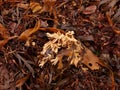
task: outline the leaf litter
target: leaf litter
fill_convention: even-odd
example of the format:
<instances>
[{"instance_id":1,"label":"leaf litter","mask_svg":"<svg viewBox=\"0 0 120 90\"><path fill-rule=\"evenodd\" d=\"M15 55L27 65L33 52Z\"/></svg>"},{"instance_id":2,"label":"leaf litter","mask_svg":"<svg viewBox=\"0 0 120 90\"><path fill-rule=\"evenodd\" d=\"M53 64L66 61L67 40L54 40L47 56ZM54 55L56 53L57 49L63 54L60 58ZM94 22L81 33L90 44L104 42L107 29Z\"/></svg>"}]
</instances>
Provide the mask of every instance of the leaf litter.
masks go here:
<instances>
[{"instance_id":1,"label":"leaf litter","mask_svg":"<svg viewBox=\"0 0 120 90\"><path fill-rule=\"evenodd\" d=\"M119 0L106 0L96 1L86 0L88 1L80 0L75 0L71 1L67 0L29 0L31 1L23 0L18 1L14 0L11 1L7 0L3 1L0 1L0 63L0 67L1 71L0 76L0 89L10 89L14 90L18 88L19 89L25 89L50 90L59 90L63 89L68 90L91 90L95 89L106 90L119 90L120 86L119 85L120 77L119 79L120 69L119 65L120 63L120 48L119 32L120 28L119 17ZM7 75L3 76L4 71ZM104 55L104 58L101 56Z\"/></svg>"}]
</instances>

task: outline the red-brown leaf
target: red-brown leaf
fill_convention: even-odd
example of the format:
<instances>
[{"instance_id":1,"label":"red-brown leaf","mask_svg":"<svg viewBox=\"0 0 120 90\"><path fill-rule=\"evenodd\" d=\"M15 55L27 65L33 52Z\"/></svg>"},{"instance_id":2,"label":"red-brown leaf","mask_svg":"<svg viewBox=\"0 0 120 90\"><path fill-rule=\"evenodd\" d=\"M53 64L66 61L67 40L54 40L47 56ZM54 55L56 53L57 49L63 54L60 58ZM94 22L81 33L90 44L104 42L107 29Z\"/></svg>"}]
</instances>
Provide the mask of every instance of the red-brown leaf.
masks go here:
<instances>
[{"instance_id":1,"label":"red-brown leaf","mask_svg":"<svg viewBox=\"0 0 120 90\"><path fill-rule=\"evenodd\" d=\"M28 75L16 81L16 87L21 87L28 79L30 75L29 73Z\"/></svg>"},{"instance_id":2,"label":"red-brown leaf","mask_svg":"<svg viewBox=\"0 0 120 90\"><path fill-rule=\"evenodd\" d=\"M86 7L84 11L83 10L83 14L90 14L95 13L96 9L97 9L96 5L94 5Z\"/></svg>"}]
</instances>

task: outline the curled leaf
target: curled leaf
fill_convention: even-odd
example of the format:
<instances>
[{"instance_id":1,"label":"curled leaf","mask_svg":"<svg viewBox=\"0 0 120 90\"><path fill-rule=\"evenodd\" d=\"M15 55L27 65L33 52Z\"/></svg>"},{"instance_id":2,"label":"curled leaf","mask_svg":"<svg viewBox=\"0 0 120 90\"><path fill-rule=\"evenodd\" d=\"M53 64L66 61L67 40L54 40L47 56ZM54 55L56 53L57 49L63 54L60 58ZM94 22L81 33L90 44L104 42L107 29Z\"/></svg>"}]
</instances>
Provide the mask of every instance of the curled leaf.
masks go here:
<instances>
[{"instance_id":1,"label":"curled leaf","mask_svg":"<svg viewBox=\"0 0 120 90\"><path fill-rule=\"evenodd\" d=\"M41 10L42 9L42 5L41 7L40 4L36 2L30 2L30 7L33 13L35 13Z\"/></svg>"},{"instance_id":2,"label":"curled leaf","mask_svg":"<svg viewBox=\"0 0 120 90\"><path fill-rule=\"evenodd\" d=\"M27 40L30 36L32 34L36 32L36 30L37 32L40 26L40 20L36 20L36 23L34 28L31 28L24 31L19 37L20 40Z\"/></svg>"}]
</instances>

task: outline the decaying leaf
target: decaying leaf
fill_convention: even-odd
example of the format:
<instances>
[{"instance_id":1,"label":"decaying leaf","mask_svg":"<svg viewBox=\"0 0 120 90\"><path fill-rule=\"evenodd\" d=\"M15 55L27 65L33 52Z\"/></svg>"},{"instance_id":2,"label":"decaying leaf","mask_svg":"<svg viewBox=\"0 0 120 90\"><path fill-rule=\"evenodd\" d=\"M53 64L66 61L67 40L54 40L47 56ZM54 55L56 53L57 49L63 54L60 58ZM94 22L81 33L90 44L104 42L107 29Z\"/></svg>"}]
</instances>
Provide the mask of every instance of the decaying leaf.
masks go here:
<instances>
[{"instance_id":1,"label":"decaying leaf","mask_svg":"<svg viewBox=\"0 0 120 90\"><path fill-rule=\"evenodd\" d=\"M28 75L16 81L16 87L20 87L29 79L30 75L29 73Z\"/></svg>"},{"instance_id":2,"label":"decaying leaf","mask_svg":"<svg viewBox=\"0 0 120 90\"><path fill-rule=\"evenodd\" d=\"M67 56L68 57L67 60L69 63L75 65L77 68L77 66L80 61L91 69L93 70L95 69L99 69L99 65L96 63L99 63L99 59L88 49L87 49L82 45L80 41L76 40L73 35L75 33L72 31L68 31L67 33L63 34L59 32L51 34L49 33L47 33L48 38L49 36L50 41L46 43L43 47L43 49L41 53L44 57L41 59L43 60L38 62L41 64L39 64L41 67L45 65L44 64L48 61L49 61L54 65L56 65L58 62L58 67L60 70L63 66L63 63L62 62L63 56ZM89 64L91 64L94 66L89 66Z\"/></svg>"},{"instance_id":3,"label":"decaying leaf","mask_svg":"<svg viewBox=\"0 0 120 90\"><path fill-rule=\"evenodd\" d=\"M55 27L59 24L57 18L57 14L56 7L55 6L56 0L43 0L44 5L43 6L43 7L39 13L46 12L48 12L51 16L53 14L54 18L53 22L54 20L54 25L53 26Z\"/></svg>"},{"instance_id":4,"label":"decaying leaf","mask_svg":"<svg viewBox=\"0 0 120 90\"><path fill-rule=\"evenodd\" d=\"M92 70L99 69L99 65L98 65L100 61L99 61L98 57L93 54L89 49L85 48L85 52L87 53L84 54L82 63L84 64Z\"/></svg>"},{"instance_id":5,"label":"decaying leaf","mask_svg":"<svg viewBox=\"0 0 120 90\"><path fill-rule=\"evenodd\" d=\"M10 37L9 33L5 27L0 23L0 38L3 40L0 40L0 47L4 46L8 41L9 39L9 35Z\"/></svg>"},{"instance_id":6,"label":"decaying leaf","mask_svg":"<svg viewBox=\"0 0 120 90\"><path fill-rule=\"evenodd\" d=\"M0 48L5 45L8 41L8 39L7 39L0 41Z\"/></svg>"},{"instance_id":7,"label":"decaying leaf","mask_svg":"<svg viewBox=\"0 0 120 90\"><path fill-rule=\"evenodd\" d=\"M30 5L22 3L19 3L18 2L17 7L25 9L28 9L28 6Z\"/></svg>"},{"instance_id":8,"label":"decaying leaf","mask_svg":"<svg viewBox=\"0 0 120 90\"><path fill-rule=\"evenodd\" d=\"M0 34L2 38L7 39L9 38L9 33L5 27L0 23Z\"/></svg>"},{"instance_id":9,"label":"decaying leaf","mask_svg":"<svg viewBox=\"0 0 120 90\"><path fill-rule=\"evenodd\" d=\"M53 8L56 1L57 0L43 0L44 5L42 7L39 3L31 1L30 3L30 7L33 13L37 13L48 12L51 14L53 13L53 9L55 8Z\"/></svg>"},{"instance_id":10,"label":"decaying leaf","mask_svg":"<svg viewBox=\"0 0 120 90\"><path fill-rule=\"evenodd\" d=\"M19 37L20 40L27 40L30 36L30 35L34 33L39 29L40 25L40 20L36 20L36 23L34 28L31 28L24 31Z\"/></svg>"},{"instance_id":11,"label":"decaying leaf","mask_svg":"<svg viewBox=\"0 0 120 90\"><path fill-rule=\"evenodd\" d=\"M40 13L45 12L49 12L51 15L54 11L54 6L56 2L56 0L43 0L44 4L44 5L41 11L40 12Z\"/></svg>"},{"instance_id":12,"label":"decaying leaf","mask_svg":"<svg viewBox=\"0 0 120 90\"><path fill-rule=\"evenodd\" d=\"M90 14L95 13L96 9L97 9L96 5L94 5L86 7L84 11L83 10L83 14Z\"/></svg>"},{"instance_id":13,"label":"decaying leaf","mask_svg":"<svg viewBox=\"0 0 120 90\"><path fill-rule=\"evenodd\" d=\"M40 4L36 2L30 2L30 7L33 13L39 12L42 8L42 6L40 6Z\"/></svg>"},{"instance_id":14,"label":"decaying leaf","mask_svg":"<svg viewBox=\"0 0 120 90\"><path fill-rule=\"evenodd\" d=\"M57 33L58 32L65 34L64 30L51 27L47 27L49 28L39 28L39 30L44 31Z\"/></svg>"}]
</instances>

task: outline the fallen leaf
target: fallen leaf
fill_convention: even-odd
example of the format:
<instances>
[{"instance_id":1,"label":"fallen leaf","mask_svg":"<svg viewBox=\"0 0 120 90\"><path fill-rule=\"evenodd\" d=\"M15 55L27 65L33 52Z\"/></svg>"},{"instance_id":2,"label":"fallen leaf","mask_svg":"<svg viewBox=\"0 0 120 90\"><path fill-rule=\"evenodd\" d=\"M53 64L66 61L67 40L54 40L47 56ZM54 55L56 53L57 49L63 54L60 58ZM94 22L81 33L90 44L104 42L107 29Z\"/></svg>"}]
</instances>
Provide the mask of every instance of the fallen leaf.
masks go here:
<instances>
[{"instance_id":1,"label":"fallen leaf","mask_svg":"<svg viewBox=\"0 0 120 90\"><path fill-rule=\"evenodd\" d=\"M113 31L117 34L120 35L120 31L117 27L113 27Z\"/></svg>"},{"instance_id":2,"label":"fallen leaf","mask_svg":"<svg viewBox=\"0 0 120 90\"><path fill-rule=\"evenodd\" d=\"M36 2L30 2L30 7L33 13L39 12L42 8L42 6L40 6L40 4Z\"/></svg>"},{"instance_id":3,"label":"fallen leaf","mask_svg":"<svg viewBox=\"0 0 120 90\"><path fill-rule=\"evenodd\" d=\"M64 34L65 34L65 31L64 30L51 27L47 27L49 28L39 28L39 30L44 31L58 33L56 32L60 32Z\"/></svg>"},{"instance_id":4,"label":"fallen leaf","mask_svg":"<svg viewBox=\"0 0 120 90\"><path fill-rule=\"evenodd\" d=\"M8 39L7 39L0 41L0 48L5 45L8 41Z\"/></svg>"},{"instance_id":5,"label":"fallen leaf","mask_svg":"<svg viewBox=\"0 0 120 90\"><path fill-rule=\"evenodd\" d=\"M45 12L49 12L50 14L51 15L54 11L54 9L55 11L54 6L56 2L56 0L43 0L44 5L40 12L39 13Z\"/></svg>"},{"instance_id":6,"label":"fallen leaf","mask_svg":"<svg viewBox=\"0 0 120 90\"><path fill-rule=\"evenodd\" d=\"M107 12L106 11L106 16L109 23L112 28L113 26L113 21L112 21L109 13Z\"/></svg>"},{"instance_id":7,"label":"fallen leaf","mask_svg":"<svg viewBox=\"0 0 120 90\"><path fill-rule=\"evenodd\" d=\"M2 38L7 39L8 39L10 35L9 34L9 33L5 27L0 23L0 33L2 37Z\"/></svg>"},{"instance_id":8,"label":"fallen leaf","mask_svg":"<svg viewBox=\"0 0 120 90\"><path fill-rule=\"evenodd\" d=\"M83 14L90 14L95 13L96 9L97 9L96 5L94 5L86 7L84 11L83 10Z\"/></svg>"},{"instance_id":9,"label":"fallen leaf","mask_svg":"<svg viewBox=\"0 0 120 90\"><path fill-rule=\"evenodd\" d=\"M8 41L10 36L9 33L5 27L0 23L0 35L1 37L0 38L2 38L2 40L0 40L0 47L4 46Z\"/></svg>"},{"instance_id":10,"label":"fallen leaf","mask_svg":"<svg viewBox=\"0 0 120 90\"><path fill-rule=\"evenodd\" d=\"M28 75L16 81L16 87L20 87L25 84L25 82L29 79L30 75L29 73Z\"/></svg>"},{"instance_id":11,"label":"fallen leaf","mask_svg":"<svg viewBox=\"0 0 120 90\"><path fill-rule=\"evenodd\" d=\"M25 9L28 9L28 6L30 5L22 3L19 3L18 2L17 7Z\"/></svg>"},{"instance_id":12,"label":"fallen leaf","mask_svg":"<svg viewBox=\"0 0 120 90\"><path fill-rule=\"evenodd\" d=\"M100 61L97 56L92 53L89 49L85 48L85 52L86 52L83 56L83 58L82 63L88 67L92 70L96 70L100 68L100 66L98 65Z\"/></svg>"},{"instance_id":13,"label":"fallen leaf","mask_svg":"<svg viewBox=\"0 0 120 90\"><path fill-rule=\"evenodd\" d=\"M19 37L20 40L27 40L30 36L32 34L36 32L36 30L37 32L40 27L40 20L36 20L36 23L34 28L31 28L24 31Z\"/></svg>"}]
</instances>

